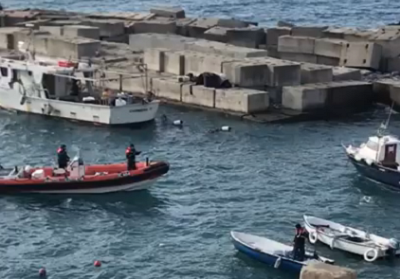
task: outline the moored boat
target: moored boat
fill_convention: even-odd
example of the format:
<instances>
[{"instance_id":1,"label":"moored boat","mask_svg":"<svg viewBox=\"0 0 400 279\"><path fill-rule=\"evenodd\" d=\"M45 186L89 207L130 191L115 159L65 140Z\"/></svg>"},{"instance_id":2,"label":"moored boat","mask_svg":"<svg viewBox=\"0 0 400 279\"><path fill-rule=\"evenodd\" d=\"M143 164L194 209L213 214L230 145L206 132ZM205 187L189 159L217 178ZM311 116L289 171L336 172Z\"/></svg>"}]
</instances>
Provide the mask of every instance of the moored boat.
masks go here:
<instances>
[{"instance_id":1,"label":"moored boat","mask_svg":"<svg viewBox=\"0 0 400 279\"><path fill-rule=\"evenodd\" d=\"M367 142L362 144L358 148L351 145L344 147L348 158L360 174L370 179L390 186L400 190L400 170L399 166L400 160L400 155L397 151L400 144L400 140L396 136L390 135L382 136L379 135L370 137Z\"/></svg>"},{"instance_id":2,"label":"moored boat","mask_svg":"<svg viewBox=\"0 0 400 279\"><path fill-rule=\"evenodd\" d=\"M46 193L49 194L97 194L124 191L131 191L148 189L154 182L169 171L169 164L165 162L140 162L136 163L136 169L128 171L125 163L108 164L100 165L84 165L81 158L75 157L74 159L66 169L62 169L51 167L30 167L28 166L20 168L16 167L12 169L2 169L0 179L0 194Z\"/></svg>"},{"instance_id":3,"label":"moored boat","mask_svg":"<svg viewBox=\"0 0 400 279\"><path fill-rule=\"evenodd\" d=\"M254 259L274 267L274 268L299 273L303 267L310 263L318 261L330 264L334 264L334 261L330 259L319 256L314 252L314 253L307 251L305 255L306 257L304 261L298 261L293 259L292 251L293 247L270 239L265 237L262 237L245 233L232 231L231 236L233 240L233 243L236 249Z\"/></svg>"},{"instance_id":4,"label":"moored boat","mask_svg":"<svg viewBox=\"0 0 400 279\"><path fill-rule=\"evenodd\" d=\"M337 249L362 256L363 256L365 261L372 262L379 258L391 255L399 255L400 253L398 240L391 238L390 239L378 236L374 234L370 234L361 230L348 227L342 225L331 221L311 216L304 215L304 225L309 234L309 239L312 244L314 244L319 241L331 247L331 249Z\"/></svg>"}]
</instances>

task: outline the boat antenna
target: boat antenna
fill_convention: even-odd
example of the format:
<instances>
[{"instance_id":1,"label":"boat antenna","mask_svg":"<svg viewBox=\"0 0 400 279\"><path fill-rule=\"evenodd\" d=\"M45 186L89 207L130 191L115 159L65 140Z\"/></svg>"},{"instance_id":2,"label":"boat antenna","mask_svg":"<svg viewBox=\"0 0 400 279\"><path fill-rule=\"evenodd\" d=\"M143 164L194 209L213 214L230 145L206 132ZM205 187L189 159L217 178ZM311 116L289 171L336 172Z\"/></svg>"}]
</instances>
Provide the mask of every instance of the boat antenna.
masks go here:
<instances>
[{"instance_id":1,"label":"boat antenna","mask_svg":"<svg viewBox=\"0 0 400 279\"><path fill-rule=\"evenodd\" d=\"M384 134L384 133L387 129L389 125L391 116L393 111L394 103L393 101L392 104L390 108L390 111L385 123L381 123L381 124L377 132L378 136L378 137L382 137Z\"/></svg>"}]
</instances>

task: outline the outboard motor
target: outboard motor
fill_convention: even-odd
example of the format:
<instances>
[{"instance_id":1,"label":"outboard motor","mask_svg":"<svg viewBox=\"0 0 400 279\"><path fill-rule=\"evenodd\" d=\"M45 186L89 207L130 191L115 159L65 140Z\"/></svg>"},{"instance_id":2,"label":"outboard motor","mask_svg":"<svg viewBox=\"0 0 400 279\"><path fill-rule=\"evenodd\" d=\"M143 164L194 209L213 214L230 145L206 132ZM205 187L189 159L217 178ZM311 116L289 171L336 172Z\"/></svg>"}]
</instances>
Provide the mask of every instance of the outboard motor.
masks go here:
<instances>
[{"instance_id":1,"label":"outboard motor","mask_svg":"<svg viewBox=\"0 0 400 279\"><path fill-rule=\"evenodd\" d=\"M399 244L398 240L394 238L390 238L389 241L388 245L388 249L386 253L389 260L394 260L396 256L396 253L399 248Z\"/></svg>"},{"instance_id":2,"label":"outboard motor","mask_svg":"<svg viewBox=\"0 0 400 279\"><path fill-rule=\"evenodd\" d=\"M72 178L76 178L78 179L82 178L85 174L85 168L83 160L78 156L75 156L71 162L69 166L70 175L68 175Z\"/></svg>"}]
</instances>

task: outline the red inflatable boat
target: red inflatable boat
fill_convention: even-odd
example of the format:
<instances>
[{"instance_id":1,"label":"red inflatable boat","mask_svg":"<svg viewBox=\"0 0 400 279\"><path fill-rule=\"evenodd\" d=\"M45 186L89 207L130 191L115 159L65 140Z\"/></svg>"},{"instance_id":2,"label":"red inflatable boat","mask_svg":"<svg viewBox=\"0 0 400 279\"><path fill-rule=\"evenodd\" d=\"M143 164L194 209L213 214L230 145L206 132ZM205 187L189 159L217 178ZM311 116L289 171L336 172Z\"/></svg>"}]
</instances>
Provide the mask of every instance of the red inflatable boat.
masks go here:
<instances>
[{"instance_id":1,"label":"red inflatable boat","mask_svg":"<svg viewBox=\"0 0 400 279\"><path fill-rule=\"evenodd\" d=\"M122 191L130 191L141 190L149 188L156 180L169 171L169 164L165 162L140 162L136 164L136 170L127 171L126 163L99 165L90 165L84 166L81 159L76 159L65 169L61 169L50 167L37 168L28 166L20 169L16 167L13 169L2 169L0 172L0 194L34 193L75 194L91 194L106 193Z\"/></svg>"}]
</instances>

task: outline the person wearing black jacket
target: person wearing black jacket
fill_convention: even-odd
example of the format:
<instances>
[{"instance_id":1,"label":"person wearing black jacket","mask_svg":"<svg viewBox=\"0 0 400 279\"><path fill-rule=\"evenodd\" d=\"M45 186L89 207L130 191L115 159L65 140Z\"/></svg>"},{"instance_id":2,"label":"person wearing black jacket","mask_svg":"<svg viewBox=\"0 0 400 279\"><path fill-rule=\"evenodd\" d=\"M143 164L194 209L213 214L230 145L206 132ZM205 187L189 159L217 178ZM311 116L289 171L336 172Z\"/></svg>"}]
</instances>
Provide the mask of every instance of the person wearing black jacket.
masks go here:
<instances>
[{"instance_id":1,"label":"person wearing black jacket","mask_svg":"<svg viewBox=\"0 0 400 279\"><path fill-rule=\"evenodd\" d=\"M140 153L142 152L136 150L133 144L130 144L128 148L126 150L125 155L126 153L127 167L127 171L136 169L136 155L142 154Z\"/></svg>"},{"instance_id":2,"label":"person wearing black jacket","mask_svg":"<svg viewBox=\"0 0 400 279\"><path fill-rule=\"evenodd\" d=\"M294 245L293 246L293 259L299 261L304 261L305 255L305 244L307 236L307 231L300 224L296 224L295 229L296 227L296 234L293 241Z\"/></svg>"},{"instance_id":3,"label":"person wearing black jacket","mask_svg":"<svg viewBox=\"0 0 400 279\"><path fill-rule=\"evenodd\" d=\"M59 168L65 168L67 167L70 160L69 156L68 155L66 150L66 146L64 144L60 146L57 151L58 165Z\"/></svg>"}]
</instances>

